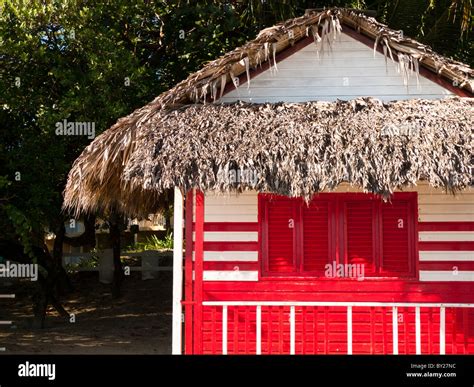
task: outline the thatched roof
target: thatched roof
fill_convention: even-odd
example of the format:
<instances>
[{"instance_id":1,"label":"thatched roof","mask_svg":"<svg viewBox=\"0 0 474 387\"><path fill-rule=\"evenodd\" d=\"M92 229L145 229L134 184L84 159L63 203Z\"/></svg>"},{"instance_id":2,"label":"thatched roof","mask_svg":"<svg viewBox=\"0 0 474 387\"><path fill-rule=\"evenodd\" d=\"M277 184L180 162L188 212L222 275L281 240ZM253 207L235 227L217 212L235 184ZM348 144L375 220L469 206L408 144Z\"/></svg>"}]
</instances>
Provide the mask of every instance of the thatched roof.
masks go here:
<instances>
[{"instance_id":1,"label":"thatched roof","mask_svg":"<svg viewBox=\"0 0 474 387\"><path fill-rule=\"evenodd\" d=\"M325 189L332 189L342 182L348 182L369 191L386 195L408 184L415 184L420 180L427 180L431 185L453 190L461 189L469 185L471 180L472 132L474 125L474 99L453 97L443 100L418 100L383 103L376 99L364 98L351 101L298 103L294 104L252 104L240 103L221 105L192 105L172 111L162 111L152 114L138 127L123 128L116 126L103 134L87 148L75 163L69 177L64 204L71 208L91 211L110 206L118 206L122 211L132 214L146 213L153 207L159 193L176 186L186 190L194 188L224 192L247 189L306 197ZM240 180L232 171L243 170Z\"/></svg>"},{"instance_id":2,"label":"thatched roof","mask_svg":"<svg viewBox=\"0 0 474 387\"><path fill-rule=\"evenodd\" d=\"M463 188L470 183L474 99L451 98L440 101L414 100L386 103L368 98L345 102L312 102L296 104L198 104L212 95L215 99L229 80L261 62L273 60L275 54L308 34L314 36L316 44L322 45L328 35L340 31L340 23L352 26L369 35L379 36L375 43L389 45L392 56L401 55L412 69L416 64L436 68L438 73L457 82L458 86L472 91L474 71L468 67L435 54L427 47L408 39L367 17L343 10L329 10L317 14L311 13L262 31L256 39L214 61L144 107L123 118L92 142L75 162L69 176L65 193L64 207L75 212L117 209L131 215L142 215L154 210L160 194L174 186L226 192L247 189L307 197L322 190L334 188L343 181L359 186L368 191L388 195L396 189L423 180L452 191ZM244 170L244 177L233 176L235 170Z\"/></svg>"}]
</instances>

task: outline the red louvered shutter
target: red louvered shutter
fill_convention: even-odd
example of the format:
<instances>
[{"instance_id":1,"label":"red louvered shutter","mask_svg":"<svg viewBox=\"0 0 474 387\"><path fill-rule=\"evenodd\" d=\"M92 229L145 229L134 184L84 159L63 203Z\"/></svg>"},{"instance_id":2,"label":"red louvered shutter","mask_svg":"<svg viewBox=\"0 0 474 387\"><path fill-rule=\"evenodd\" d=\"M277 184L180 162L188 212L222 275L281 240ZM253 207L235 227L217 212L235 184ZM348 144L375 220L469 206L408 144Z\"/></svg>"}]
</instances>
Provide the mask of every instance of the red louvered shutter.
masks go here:
<instances>
[{"instance_id":1,"label":"red louvered shutter","mask_svg":"<svg viewBox=\"0 0 474 387\"><path fill-rule=\"evenodd\" d=\"M303 204L302 216L303 220L303 255L302 270L305 272L312 272L316 274L320 274L324 272L326 264L330 261L329 256L329 242L330 238L329 233L329 213L330 205L328 201L315 199L309 205Z\"/></svg>"},{"instance_id":2,"label":"red louvered shutter","mask_svg":"<svg viewBox=\"0 0 474 387\"><path fill-rule=\"evenodd\" d=\"M409 234L411 226L409 223L409 210L410 212L409 202L399 200L395 200L390 203L382 203L381 208L382 236L382 248L381 273L389 273L401 275L409 275L411 271L411 261L409 251Z\"/></svg>"},{"instance_id":3,"label":"red louvered shutter","mask_svg":"<svg viewBox=\"0 0 474 387\"><path fill-rule=\"evenodd\" d=\"M267 215L267 252L268 256L267 263L267 271L273 273L292 273L296 270L295 266L296 220L296 213L298 201L292 199L281 197L276 197L267 201L266 205Z\"/></svg>"},{"instance_id":4,"label":"red louvered shutter","mask_svg":"<svg viewBox=\"0 0 474 387\"><path fill-rule=\"evenodd\" d=\"M364 275L370 275L376 272L374 244L374 231L375 207L373 201L369 200L356 200L345 202L345 213L346 217L345 222L347 263L352 264L359 264L364 266Z\"/></svg>"}]
</instances>

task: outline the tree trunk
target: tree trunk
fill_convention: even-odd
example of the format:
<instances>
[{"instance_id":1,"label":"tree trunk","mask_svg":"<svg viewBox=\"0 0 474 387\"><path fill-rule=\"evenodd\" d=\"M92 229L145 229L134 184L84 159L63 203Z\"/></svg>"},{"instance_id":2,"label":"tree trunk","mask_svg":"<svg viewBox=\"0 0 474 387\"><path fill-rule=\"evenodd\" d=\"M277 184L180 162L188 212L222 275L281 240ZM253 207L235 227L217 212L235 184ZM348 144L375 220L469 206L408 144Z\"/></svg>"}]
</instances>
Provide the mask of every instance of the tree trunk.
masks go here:
<instances>
[{"instance_id":1,"label":"tree trunk","mask_svg":"<svg viewBox=\"0 0 474 387\"><path fill-rule=\"evenodd\" d=\"M46 315L48 302L47 299L47 293L45 284L43 279L39 278L38 280L39 282L36 287L35 291L32 298L33 304L33 312L34 316L33 321L33 328L40 329L44 328L44 326Z\"/></svg>"},{"instance_id":2,"label":"tree trunk","mask_svg":"<svg viewBox=\"0 0 474 387\"><path fill-rule=\"evenodd\" d=\"M38 273L38 280L32 297L34 318L33 322L33 326L37 328L43 328L46 316L47 309L49 302L55 308L62 317L69 318L69 314L61 305L57 296L58 270L58 266L49 252L46 247L33 246L32 250L36 260L32 261L31 257L26 254L22 245L9 241L0 241L0 255L7 256L12 260L24 264L28 264L35 263L42 268ZM46 276L43 274L46 270Z\"/></svg>"},{"instance_id":3,"label":"tree trunk","mask_svg":"<svg viewBox=\"0 0 474 387\"><path fill-rule=\"evenodd\" d=\"M169 235L171 232L171 214L169 210L167 210L164 212L165 222L165 227L166 235Z\"/></svg>"},{"instance_id":4,"label":"tree trunk","mask_svg":"<svg viewBox=\"0 0 474 387\"><path fill-rule=\"evenodd\" d=\"M52 251L54 270L58 280L56 285L58 294L64 294L73 290L73 286L67 273L63 266L62 262L63 254L63 247L65 236L65 232L64 221L61 221L57 226L55 230L55 235L56 235L53 246L53 253ZM46 245L44 248L47 249Z\"/></svg>"},{"instance_id":5,"label":"tree trunk","mask_svg":"<svg viewBox=\"0 0 474 387\"><path fill-rule=\"evenodd\" d=\"M120 221L118 216L111 216L110 223L110 238L112 243L113 255L114 273L112 285L112 295L115 299L121 296L121 285L124 278L124 274L123 269L120 258L121 251L120 234Z\"/></svg>"}]
</instances>

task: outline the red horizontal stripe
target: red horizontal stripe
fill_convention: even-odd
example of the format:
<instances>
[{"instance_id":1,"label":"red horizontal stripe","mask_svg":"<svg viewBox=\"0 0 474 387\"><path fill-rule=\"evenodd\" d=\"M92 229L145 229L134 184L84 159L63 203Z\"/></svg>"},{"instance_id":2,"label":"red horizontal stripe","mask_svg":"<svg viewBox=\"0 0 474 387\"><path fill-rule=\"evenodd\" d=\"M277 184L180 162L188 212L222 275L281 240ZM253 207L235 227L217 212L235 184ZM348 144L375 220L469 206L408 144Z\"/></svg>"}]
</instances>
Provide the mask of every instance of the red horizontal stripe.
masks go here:
<instances>
[{"instance_id":1,"label":"red horizontal stripe","mask_svg":"<svg viewBox=\"0 0 474 387\"><path fill-rule=\"evenodd\" d=\"M448 242L419 242L418 245L420 251L474 251L474 242L462 242L450 241Z\"/></svg>"},{"instance_id":2,"label":"red horizontal stripe","mask_svg":"<svg viewBox=\"0 0 474 387\"><path fill-rule=\"evenodd\" d=\"M204 231L225 232L223 231L236 232L254 232L258 231L258 222L205 222L204 225ZM193 223L193 231L196 229Z\"/></svg>"},{"instance_id":3,"label":"red horizontal stripe","mask_svg":"<svg viewBox=\"0 0 474 387\"><path fill-rule=\"evenodd\" d=\"M228 271L241 270L250 270L254 271L258 270L258 262L239 262L241 261L233 262L222 262L204 261L204 270L224 270Z\"/></svg>"},{"instance_id":4,"label":"red horizontal stripe","mask_svg":"<svg viewBox=\"0 0 474 387\"><path fill-rule=\"evenodd\" d=\"M469 222L422 222L418 223L418 227L419 231L474 231L474 222Z\"/></svg>"},{"instance_id":5,"label":"red horizontal stripe","mask_svg":"<svg viewBox=\"0 0 474 387\"><path fill-rule=\"evenodd\" d=\"M419 263L419 270L438 270L451 271L457 268L457 270L461 271L465 270L469 271L474 270L474 262L458 261L442 261L424 262L424 261Z\"/></svg>"},{"instance_id":6,"label":"red horizontal stripe","mask_svg":"<svg viewBox=\"0 0 474 387\"><path fill-rule=\"evenodd\" d=\"M204 242L204 251L258 251L258 242L237 242L232 241L228 242ZM195 244L193 244L193 249L195 249Z\"/></svg>"}]
</instances>

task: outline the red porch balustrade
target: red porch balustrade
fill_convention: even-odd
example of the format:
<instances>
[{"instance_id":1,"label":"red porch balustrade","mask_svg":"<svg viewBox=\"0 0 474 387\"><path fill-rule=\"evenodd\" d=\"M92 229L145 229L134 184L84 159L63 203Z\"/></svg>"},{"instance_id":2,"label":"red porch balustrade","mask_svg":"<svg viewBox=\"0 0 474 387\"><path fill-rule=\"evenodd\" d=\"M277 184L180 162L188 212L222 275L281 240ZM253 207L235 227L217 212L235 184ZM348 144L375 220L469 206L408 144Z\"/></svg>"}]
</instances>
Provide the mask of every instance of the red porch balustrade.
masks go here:
<instances>
[{"instance_id":1,"label":"red porch balustrade","mask_svg":"<svg viewBox=\"0 0 474 387\"><path fill-rule=\"evenodd\" d=\"M203 305L202 340L202 354L459 354L474 353L474 304L455 303L396 303L374 302L284 302L204 301Z\"/></svg>"}]
</instances>

